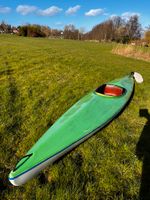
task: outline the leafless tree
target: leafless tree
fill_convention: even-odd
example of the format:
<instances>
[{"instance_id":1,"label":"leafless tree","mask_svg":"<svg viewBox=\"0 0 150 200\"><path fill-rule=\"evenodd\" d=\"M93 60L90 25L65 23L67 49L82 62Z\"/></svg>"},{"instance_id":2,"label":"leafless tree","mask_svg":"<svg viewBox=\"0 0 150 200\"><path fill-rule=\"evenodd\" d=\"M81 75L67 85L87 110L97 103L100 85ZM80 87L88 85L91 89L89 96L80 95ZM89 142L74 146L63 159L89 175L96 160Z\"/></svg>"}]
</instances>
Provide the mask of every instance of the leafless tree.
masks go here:
<instances>
[{"instance_id":1,"label":"leafless tree","mask_svg":"<svg viewBox=\"0 0 150 200\"><path fill-rule=\"evenodd\" d=\"M2 21L0 25L0 32L3 33L11 33L12 32L11 25L8 24L3 21Z\"/></svg>"},{"instance_id":2,"label":"leafless tree","mask_svg":"<svg viewBox=\"0 0 150 200\"><path fill-rule=\"evenodd\" d=\"M130 40L136 39L140 39L141 35L141 26L139 22L139 17L136 15L132 16L131 16L129 20L128 20L126 24L127 34L128 35Z\"/></svg>"},{"instance_id":3,"label":"leafless tree","mask_svg":"<svg viewBox=\"0 0 150 200\"><path fill-rule=\"evenodd\" d=\"M72 39L76 40L79 39L79 30L75 28L75 26L71 24L67 25L66 25L64 29L64 38L67 39Z\"/></svg>"}]
</instances>

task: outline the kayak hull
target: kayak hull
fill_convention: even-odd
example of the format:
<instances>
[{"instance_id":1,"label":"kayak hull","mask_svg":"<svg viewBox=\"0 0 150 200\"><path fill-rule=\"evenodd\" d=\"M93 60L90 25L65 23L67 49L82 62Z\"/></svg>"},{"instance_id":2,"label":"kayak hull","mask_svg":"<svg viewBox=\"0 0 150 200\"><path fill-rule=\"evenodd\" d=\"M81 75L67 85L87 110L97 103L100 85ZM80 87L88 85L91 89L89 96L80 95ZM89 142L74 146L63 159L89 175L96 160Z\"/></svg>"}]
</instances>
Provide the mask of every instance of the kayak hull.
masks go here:
<instances>
[{"instance_id":1,"label":"kayak hull","mask_svg":"<svg viewBox=\"0 0 150 200\"><path fill-rule=\"evenodd\" d=\"M27 160L21 159L17 165L14 171L10 172L9 178L10 182L14 185L21 185L23 184L36 175L43 169L54 162L59 158L74 148L87 139L99 130L101 129L112 120L124 109L126 105L130 100L134 90L134 80L132 76L127 76L123 78L108 83L114 85L124 88L124 94L120 97L110 97L94 92L90 93L83 98L73 106L61 117L54 124L38 141L27 153L27 155L32 155Z\"/></svg>"},{"instance_id":2,"label":"kayak hull","mask_svg":"<svg viewBox=\"0 0 150 200\"><path fill-rule=\"evenodd\" d=\"M100 127L100 128L87 135L87 136L81 139L68 147L67 146L65 150L64 148L61 152L59 152L55 155L54 155L51 157L38 164L24 173L23 173L20 175L14 178L9 178L10 182L14 185L17 186L21 185L25 183L29 180L33 178L35 176L46 167L52 164L57 160L70 151L80 144L86 140L103 127Z\"/></svg>"}]
</instances>

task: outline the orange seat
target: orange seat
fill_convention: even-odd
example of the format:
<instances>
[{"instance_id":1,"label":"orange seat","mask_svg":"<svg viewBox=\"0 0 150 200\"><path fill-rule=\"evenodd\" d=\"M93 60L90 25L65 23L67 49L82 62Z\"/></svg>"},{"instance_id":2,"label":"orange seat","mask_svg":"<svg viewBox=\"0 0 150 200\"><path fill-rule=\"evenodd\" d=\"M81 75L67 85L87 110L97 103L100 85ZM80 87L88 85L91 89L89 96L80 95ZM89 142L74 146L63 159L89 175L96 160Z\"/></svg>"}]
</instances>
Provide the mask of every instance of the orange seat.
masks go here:
<instances>
[{"instance_id":1,"label":"orange seat","mask_svg":"<svg viewBox=\"0 0 150 200\"><path fill-rule=\"evenodd\" d=\"M104 94L110 96L121 96L123 93L123 89L117 86L111 85L106 85L104 89Z\"/></svg>"}]
</instances>

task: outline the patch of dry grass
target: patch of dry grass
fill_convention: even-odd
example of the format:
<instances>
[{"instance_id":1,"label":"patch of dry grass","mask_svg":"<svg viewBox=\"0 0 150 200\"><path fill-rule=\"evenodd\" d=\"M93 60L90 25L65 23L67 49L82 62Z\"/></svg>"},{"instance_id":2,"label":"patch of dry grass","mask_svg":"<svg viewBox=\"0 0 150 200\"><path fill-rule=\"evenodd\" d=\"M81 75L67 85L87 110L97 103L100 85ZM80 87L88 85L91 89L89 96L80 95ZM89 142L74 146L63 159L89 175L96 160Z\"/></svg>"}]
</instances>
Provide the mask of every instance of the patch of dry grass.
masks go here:
<instances>
[{"instance_id":1,"label":"patch of dry grass","mask_svg":"<svg viewBox=\"0 0 150 200\"><path fill-rule=\"evenodd\" d=\"M121 55L128 57L130 57L146 61L150 62L150 48L148 47L143 47L128 45L120 44L116 46L115 46L112 51L113 53Z\"/></svg>"}]
</instances>

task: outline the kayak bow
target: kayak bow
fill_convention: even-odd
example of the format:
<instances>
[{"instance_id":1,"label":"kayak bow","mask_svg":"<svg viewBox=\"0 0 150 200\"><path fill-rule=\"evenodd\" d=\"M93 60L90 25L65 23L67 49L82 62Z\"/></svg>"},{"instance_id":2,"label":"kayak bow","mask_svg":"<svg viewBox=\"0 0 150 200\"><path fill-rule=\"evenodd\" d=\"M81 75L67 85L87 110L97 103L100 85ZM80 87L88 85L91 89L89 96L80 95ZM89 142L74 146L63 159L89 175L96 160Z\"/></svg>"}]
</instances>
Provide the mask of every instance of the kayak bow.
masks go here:
<instances>
[{"instance_id":1,"label":"kayak bow","mask_svg":"<svg viewBox=\"0 0 150 200\"><path fill-rule=\"evenodd\" d=\"M103 85L88 94L81 99L76 103L55 122L27 153L23 158L19 161L14 170L11 171L9 175L9 179L12 184L17 186L21 185L25 183L29 180L36 175L47 166L55 161L63 155L84 141L96 132L102 128L112 120L124 109L126 105L130 100L134 90L134 73L131 74L119 79L114 80Z\"/></svg>"}]
</instances>

